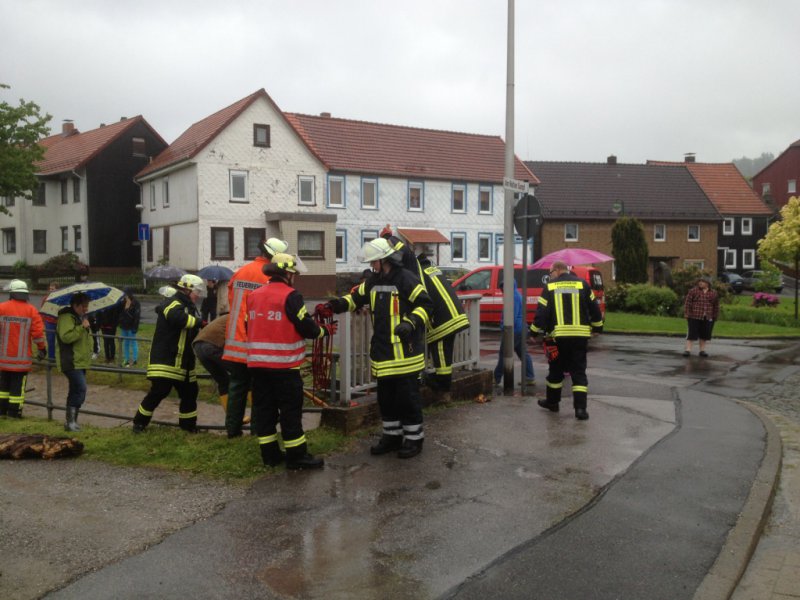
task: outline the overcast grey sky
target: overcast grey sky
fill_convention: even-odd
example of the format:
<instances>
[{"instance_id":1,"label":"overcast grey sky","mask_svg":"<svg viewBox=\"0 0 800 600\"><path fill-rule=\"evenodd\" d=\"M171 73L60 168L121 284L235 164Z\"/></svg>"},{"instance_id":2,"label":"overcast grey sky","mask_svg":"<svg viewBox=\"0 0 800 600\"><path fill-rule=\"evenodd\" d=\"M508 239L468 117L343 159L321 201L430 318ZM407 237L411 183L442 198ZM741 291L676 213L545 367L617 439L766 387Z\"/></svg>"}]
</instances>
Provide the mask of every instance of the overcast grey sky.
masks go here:
<instances>
[{"instance_id":1,"label":"overcast grey sky","mask_svg":"<svg viewBox=\"0 0 800 600\"><path fill-rule=\"evenodd\" d=\"M169 143L193 123L263 87L283 111L316 114L327 111L338 117L420 127L505 136L507 0L226 0L0 0L0 81L13 87L0 92L0 99L15 103L19 97L35 101L52 116L51 129L60 131L62 119L73 119L80 131L140 113ZM800 137L800 0L516 0L516 154L523 159L601 162L612 152L623 162L642 162L648 159L682 160L684 152L697 152L697 160L719 162L769 152L778 154Z\"/></svg>"}]
</instances>

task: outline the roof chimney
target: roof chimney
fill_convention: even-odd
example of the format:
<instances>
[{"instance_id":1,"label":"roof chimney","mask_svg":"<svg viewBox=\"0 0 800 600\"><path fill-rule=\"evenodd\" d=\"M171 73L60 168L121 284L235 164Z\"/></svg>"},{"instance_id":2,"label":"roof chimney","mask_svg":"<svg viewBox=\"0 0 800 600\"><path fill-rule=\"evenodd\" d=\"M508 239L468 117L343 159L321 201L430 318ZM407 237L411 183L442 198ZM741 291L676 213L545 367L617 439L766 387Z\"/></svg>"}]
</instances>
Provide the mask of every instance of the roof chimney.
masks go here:
<instances>
[{"instance_id":1,"label":"roof chimney","mask_svg":"<svg viewBox=\"0 0 800 600\"><path fill-rule=\"evenodd\" d=\"M617 163L617 157L614 155L609 155L607 158L607 164L610 165L616 165Z\"/></svg>"},{"instance_id":2,"label":"roof chimney","mask_svg":"<svg viewBox=\"0 0 800 600\"><path fill-rule=\"evenodd\" d=\"M64 119L62 123L62 136L67 137L76 133L74 122L70 119Z\"/></svg>"},{"instance_id":3,"label":"roof chimney","mask_svg":"<svg viewBox=\"0 0 800 600\"><path fill-rule=\"evenodd\" d=\"M121 118L120 116L120 122L123 122L127 120L127 117L126 116L122 116Z\"/></svg>"},{"instance_id":4,"label":"roof chimney","mask_svg":"<svg viewBox=\"0 0 800 600\"><path fill-rule=\"evenodd\" d=\"M320 115L320 117L325 118L331 118L331 113L329 112L321 112Z\"/></svg>"},{"instance_id":5,"label":"roof chimney","mask_svg":"<svg viewBox=\"0 0 800 600\"><path fill-rule=\"evenodd\" d=\"M694 163L695 161L695 153L687 153L684 155L684 159L685 163Z\"/></svg>"}]
</instances>

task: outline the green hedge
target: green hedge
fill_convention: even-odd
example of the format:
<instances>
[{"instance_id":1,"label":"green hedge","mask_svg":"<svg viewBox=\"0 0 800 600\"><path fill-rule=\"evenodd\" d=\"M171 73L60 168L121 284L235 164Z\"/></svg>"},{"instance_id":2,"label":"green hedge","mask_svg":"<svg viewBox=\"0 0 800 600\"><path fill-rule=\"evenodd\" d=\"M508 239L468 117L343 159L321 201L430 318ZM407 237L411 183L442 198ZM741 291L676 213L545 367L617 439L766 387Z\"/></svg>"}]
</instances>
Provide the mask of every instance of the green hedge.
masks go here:
<instances>
[{"instance_id":1,"label":"green hedge","mask_svg":"<svg viewBox=\"0 0 800 600\"><path fill-rule=\"evenodd\" d=\"M721 305L720 310L720 320L767 324L788 327L797 327L797 322L792 314L765 307L753 307L737 305Z\"/></svg>"},{"instance_id":2,"label":"green hedge","mask_svg":"<svg viewBox=\"0 0 800 600\"><path fill-rule=\"evenodd\" d=\"M679 300L677 294L669 288L656 286L649 284L636 284L629 286L625 300L625 309L630 312L652 315L667 316L677 316L680 306Z\"/></svg>"}]
</instances>

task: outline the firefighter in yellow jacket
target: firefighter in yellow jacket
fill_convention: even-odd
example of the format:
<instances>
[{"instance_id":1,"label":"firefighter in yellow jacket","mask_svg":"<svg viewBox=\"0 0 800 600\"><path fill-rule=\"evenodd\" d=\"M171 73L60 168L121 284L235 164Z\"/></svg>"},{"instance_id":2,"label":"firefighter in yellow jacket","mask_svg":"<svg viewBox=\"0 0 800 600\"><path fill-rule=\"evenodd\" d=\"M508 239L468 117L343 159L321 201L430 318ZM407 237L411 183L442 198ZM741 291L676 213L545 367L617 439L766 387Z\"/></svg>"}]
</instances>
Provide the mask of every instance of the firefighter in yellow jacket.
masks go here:
<instances>
[{"instance_id":1,"label":"firefighter in yellow jacket","mask_svg":"<svg viewBox=\"0 0 800 600\"><path fill-rule=\"evenodd\" d=\"M593 293L587 282L571 273L564 262L556 261L552 266L548 283L543 289L530 331L534 337L542 333L553 338L558 349L557 357L549 362L549 371L546 381L546 398L538 400L539 406L558 413L565 372L569 372L572 380L573 405L576 419L583 420L590 418L587 411L588 381L586 374L588 341L592 334L601 332L603 325L601 312Z\"/></svg>"},{"instance_id":2,"label":"firefighter in yellow jacket","mask_svg":"<svg viewBox=\"0 0 800 600\"><path fill-rule=\"evenodd\" d=\"M178 292L167 298L156 308L157 320L150 351L147 377L151 383L150 390L141 403L133 420L133 433L143 432L161 401L175 388L180 399L179 410L179 425L181 429L192 433L196 432L198 387L195 370L195 355L192 349L192 343L200 328L201 322L196 303L206 289L202 279L194 274L183 275L176 286Z\"/></svg>"},{"instance_id":3,"label":"firefighter in yellow jacket","mask_svg":"<svg viewBox=\"0 0 800 600\"><path fill-rule=\"evenodd\" d=\"M270 283L254 291L246 297L247 365L253 384L253 429L258 438L262 460L266 466L276 466L285 460L287 470L323 468L324 461L308 453L307 443L302 424L303 384L299 369L305 361L306 339L313 339L335 334L337 327L335 323L320 327L308 313L302 295L294 289L294 280L303 268L295 256L277 252L263 268L264 274L270 277ZM278 442L277 425L280 421L285 456L281 451Z\"/></svg>"},{"instance_id":4,"label":"firefighter in yellow jacket","mask_svg":"<svg viewBox=\"0 0 800 600\"><path fill-rule=\"evenodd\" d=\"M335 312L354 311L369 303L373 324L373 334L370 346L371 372L377 380L377 392L383 427L383 433L379 442L370 449L374 456L396 451L400 458L409 458L418 455L423 445L423 419L418 377L424 367L425 329L429 324L434 305L417 275L402 267L401 257L386 239L378 238L366 243L363 248L363 262L369 262L374 274L345 297L332 300L327 304Z\"/></svg>"},{"instance_id":5,"label":"firefighter in yellow jacket","mask_svg":"<svg viewBox=\"0 0 800 600\"><path fill-rule=\"evenodd\" d=\"M9 292L9 300L0 304L0 416L6 415L21 419L24 400L26 378L32 367L33 347L37 347L37 357L42 360L45 356L45 344L44 325L38 310L28 303L29 292L27 285L24 281L16 279L10 282L7 288Z\"/></svg>"}]
</instances>

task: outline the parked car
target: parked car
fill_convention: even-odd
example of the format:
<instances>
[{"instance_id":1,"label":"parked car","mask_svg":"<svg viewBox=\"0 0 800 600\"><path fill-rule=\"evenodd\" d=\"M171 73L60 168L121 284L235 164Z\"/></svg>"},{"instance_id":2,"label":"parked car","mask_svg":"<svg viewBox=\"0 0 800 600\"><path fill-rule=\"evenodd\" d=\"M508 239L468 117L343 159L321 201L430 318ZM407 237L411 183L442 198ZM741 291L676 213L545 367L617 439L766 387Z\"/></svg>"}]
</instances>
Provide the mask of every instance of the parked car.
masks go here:
<instances>
[{"instance_id":1,"label":"parked car","mask_svg":"<svg viewBox=\"0 0 800 600\"><path fill-rule=\"evenodd\" d=\"M742 277L736 273L728 272L723 272L719 277L719 281L727 284L731 292L738 294L742 293L743 289L744 282Z\"/></svg>"},{"instance_id":2,"label":"parked car","mask_svg":"<svg viewBox=\"0 0 800 600\"><path fill-rule=\"evenodd\" d=\"M490 266L480 267L468 273L455 281L453 285L458 296L479 293L483 297L480 303L480 323L499 324L503 306L503 292L500 286L503 276L503 266ZM547 283L549 276L549 269L533 269L529 267L527 281L527 301L526 322L531 323L534 317L538 299L541 294L543 285ZM588 282L594 293L603 315L605 314L605 303L602 273L594 267L574 266L571 271ZM520 290L522 289L522 266L518 263L515 267L515 279Z\"/></svg>"},{"instance_id":3,"label":"parked car","mask_svg":"<svg viewBox=\"0 0 800 600\"><path fill-rule=\"evenodd\" d=\"M743 289L748 290L755 290L755 285L764 275L764 270L749 270L742 273L743 285ZM784 282L783 276L779 274L778 277L778 285L773 289L777 293L783 292Z\"/></svg>"}]
</instances>

